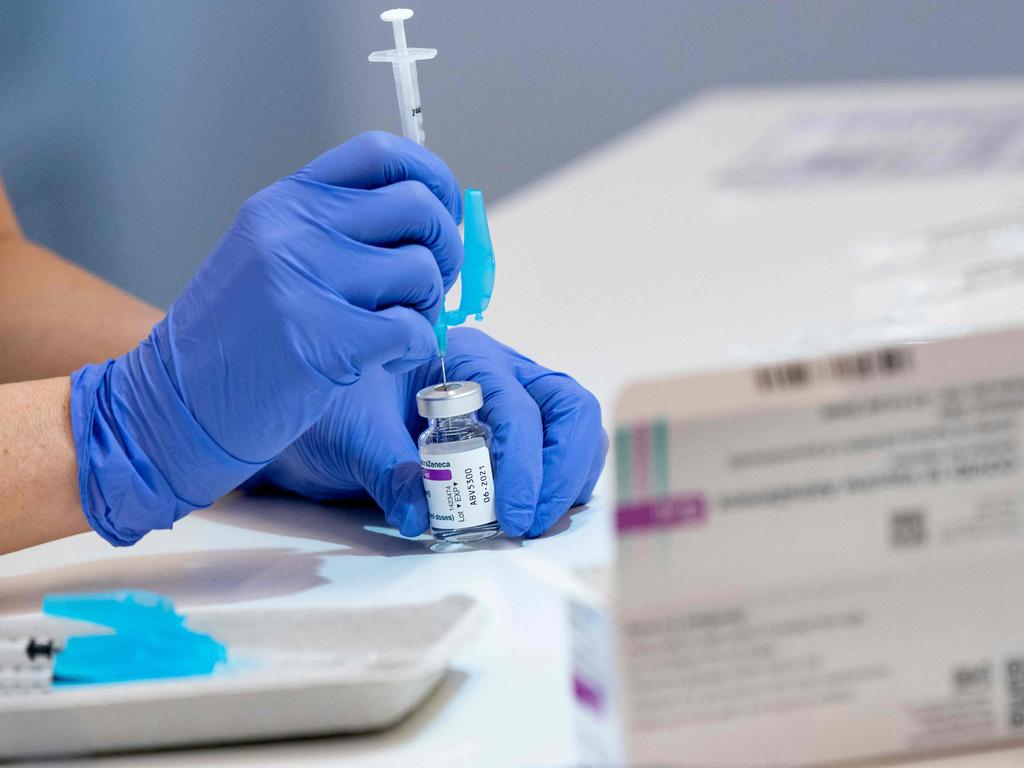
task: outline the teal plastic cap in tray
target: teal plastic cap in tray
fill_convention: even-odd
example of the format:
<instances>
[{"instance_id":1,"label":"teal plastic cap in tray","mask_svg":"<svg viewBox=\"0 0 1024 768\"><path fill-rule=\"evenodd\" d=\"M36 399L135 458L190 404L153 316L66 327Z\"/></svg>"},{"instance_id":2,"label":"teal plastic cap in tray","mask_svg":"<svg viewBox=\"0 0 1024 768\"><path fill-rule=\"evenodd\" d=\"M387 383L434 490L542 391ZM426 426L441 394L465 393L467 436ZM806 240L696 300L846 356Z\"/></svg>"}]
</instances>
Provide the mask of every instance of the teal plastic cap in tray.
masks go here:
<instances>
[{"instance_id":1,"label":"teal plastic cap in tray","mask_svg":"<svg viewBox=\"0 0 1024 768\"><path fill-rule=\"evenodd\" d=\"M89 622L108 627L117 631L176 629L183 628L184 617L176 612L172 601L156 593L139 590L124 590L111 592L80 594L56 594L46 595L43 600L43 612L49 615Z\"/></svg>"},{"instance_id":2,"label":"teal plastic cap in tray","mask_svg":"<svg viewBox=\"0 0 1024 768\"><path fill-rule=\"evenodd\" d=\"M447 346L447 331L450 326L462 325L471 315L478 321L483 319L483 312L487 309L493 292L495 277L495 256L490 234L482 190L466 188L464 210L464 260L461 272L461 295L459 309L443 311L434 328L437 339L439 354L445 355Z\"/></svg>"},{"instance_id":3,"label":"teal plastic cap in tray","mask_svg":"<svg viewBox=\"0 0 1024 768\"><path fill-rule=\"evenodd\" d=\"M43 601L43 612L50 615L94 623L114 629L114 634L74 636L67 639L55 662L53 681L57 684L106 683L208 674L227 659L226 649L210 636L194 632L185 626L185 617L176 612L172 601L155 593L143 591L120 591L116 592L74 595L46 595Z\"/></svg>"}]
</instances>

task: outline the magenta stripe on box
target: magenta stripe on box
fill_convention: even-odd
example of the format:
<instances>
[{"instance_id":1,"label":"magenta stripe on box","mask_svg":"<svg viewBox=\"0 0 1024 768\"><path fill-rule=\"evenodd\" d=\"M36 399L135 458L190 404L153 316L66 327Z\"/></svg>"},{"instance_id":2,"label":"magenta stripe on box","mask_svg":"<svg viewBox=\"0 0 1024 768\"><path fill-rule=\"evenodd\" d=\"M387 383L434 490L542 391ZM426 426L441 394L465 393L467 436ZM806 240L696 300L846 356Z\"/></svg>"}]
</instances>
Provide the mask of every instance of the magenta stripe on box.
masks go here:
<instances>
[{"instance_id":1,"label":"magenta stripe on box","mask_svg":"<svg viewBox=\"0 0 1024 768\"><path fill-rule=\"evenodd\" d=\"M434 469L422 468L422 477L425 479L439 481L447 481L452 479L452 474L450 469Z\"/></svg>"},{"instance_id":2,"label":"magenta stripe on box","mask_svg":"<svg viewBox=\"0 0 1024 768\"><path fill-rule=\"evenodd\" d=\"M619 504L616 515L616 528L620 532L647 531L657 529L680 527L705 523L707 516L707 503L703 494L693 493L665 498Z\"/></svg>"},{"instance_id":3,"label":"magenta stripe on box","mask_svg":"<svg viewBox=\"0 0 1024 768\"><path fill-rule=\"evenodd\" d=\"M603 698L600 692L596 688L585 681L578 676L573 676L574 695L578 702L590 709L598 713L603 712Z\"/></svg>"}]
</instances>

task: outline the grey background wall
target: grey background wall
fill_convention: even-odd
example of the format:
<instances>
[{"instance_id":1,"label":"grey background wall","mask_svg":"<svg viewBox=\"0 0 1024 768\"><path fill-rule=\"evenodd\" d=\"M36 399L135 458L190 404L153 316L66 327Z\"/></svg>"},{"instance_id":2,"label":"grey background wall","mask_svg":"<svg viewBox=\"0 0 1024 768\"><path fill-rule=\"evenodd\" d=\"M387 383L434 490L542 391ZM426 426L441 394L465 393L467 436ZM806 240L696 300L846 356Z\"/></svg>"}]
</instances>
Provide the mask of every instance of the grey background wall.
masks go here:
<instances>
[{"instance_id":1,"label":"grey background wall","mask_svg":"<svg viewBox=\"0 0 1024 768\"><path fill-rule=\"evenodd\" d=\"M265 0L0 0L0 172L29 236L155 303L168 304L250 194L332 145L366 128L398 129L390 70L365 58L372 49L390 47L390 30L376 18L389 2ZM709 0L629 2L461 0L414 4L417 14L409 28L410 45L438 47L441 55L419 68L429 146L447 159L462 181L484 189L492 201L703 89L722 85L1024 74L1024 4L1019 0L790 0Z\"/></svg>"}]
</instances>

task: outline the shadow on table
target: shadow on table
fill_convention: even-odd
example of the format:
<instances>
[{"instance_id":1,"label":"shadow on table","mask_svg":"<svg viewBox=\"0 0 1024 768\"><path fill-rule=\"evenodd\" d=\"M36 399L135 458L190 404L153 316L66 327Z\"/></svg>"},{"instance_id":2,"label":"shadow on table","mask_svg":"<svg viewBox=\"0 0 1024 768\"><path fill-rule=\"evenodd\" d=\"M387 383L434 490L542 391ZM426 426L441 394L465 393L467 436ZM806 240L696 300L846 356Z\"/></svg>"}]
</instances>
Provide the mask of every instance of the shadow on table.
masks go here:
<instances>
[{"instance_id":1,"label":"shadow on table","mask_svg":"<svg viewBox=\"0 0 1024 768\"><path fill-rule=\"evenodd\" d=\"M490 550L519 549L523 540L500 537L467 545L441 546L428 534L415 538L406 538L384 521L382 510L368 503L336 502L316 502L289 495L265 494L237 494L211 507L191 514L219 524L283 536L322 541L345 546L331 555L396 557ZM562 531L569 527L569 520L565 517L558 525Z\"/></svg>"},{"instance_id":2,"label":"shadow on table","mask_svg":"<svg viewBox=\"0 0 1024 768\"><path fill-rule=\"evenodd\" d=\"M167 596L183 606L230 603L292 595L329 582L320 575L325 553L312 553L286 547L220 549L134 556L122 555L100 560L57 567L27 576L0 577L0 614L38 611L44 594L66 592L88 592L127 589L151 590Z\"/></svg>"},{"instance_id":3,"label":"shadow on table","mask_svg":"<svg viewBox=\"0 0 1024 768\"><path fill-rule=\"evenodd\" d=\"M384 523L380 510L366 505L322 504L285 496L231 496L209 509L192 513L218 524L291 537L323 541L338 545L337 549L309 552L290 547L229 548L158 554L132 555L127 550L105 559L56 567L26 576L0 577L0 615L37 611L44 594L135 589L151 590L167 596L182 606L232 603L294 595L329 582L320 574L326 558L340 556L400 556L519 549L523 540L501 537L468 545L440 545L427 535L409 540ZM558 521L545 538L564 532L573 525L572 517L587 507L577 507Z\"/></svg>"}]
</instances>

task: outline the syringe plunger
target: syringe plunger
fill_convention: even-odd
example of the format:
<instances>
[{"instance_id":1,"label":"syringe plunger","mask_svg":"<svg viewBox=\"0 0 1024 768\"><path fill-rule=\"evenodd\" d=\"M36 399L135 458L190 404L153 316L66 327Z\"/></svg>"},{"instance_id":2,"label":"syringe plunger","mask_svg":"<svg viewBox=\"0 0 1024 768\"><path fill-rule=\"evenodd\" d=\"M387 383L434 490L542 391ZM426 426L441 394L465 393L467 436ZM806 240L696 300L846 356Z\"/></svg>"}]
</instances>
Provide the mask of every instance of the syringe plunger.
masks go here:
<instances>
[{"instance_id":1,"label":"syringe plunger","mask_svg":"<svg viewBox=\"0 0 1024 768\"><path fill-rule=\"evenodd\" d=\"M437 55L437 49L415 48L408 48L404 28L404 22L413 16L413 10L398 8L383 12L380 17L382 21L391 23L396 47L391 50L375 51L369 55L370 62L387 62L392 64L396 87L403 133L405 137L423 145L425 140L423 125L422 108L419 92L416 65L416 61L431 59Z\"/></svg>"}]
</instances>

